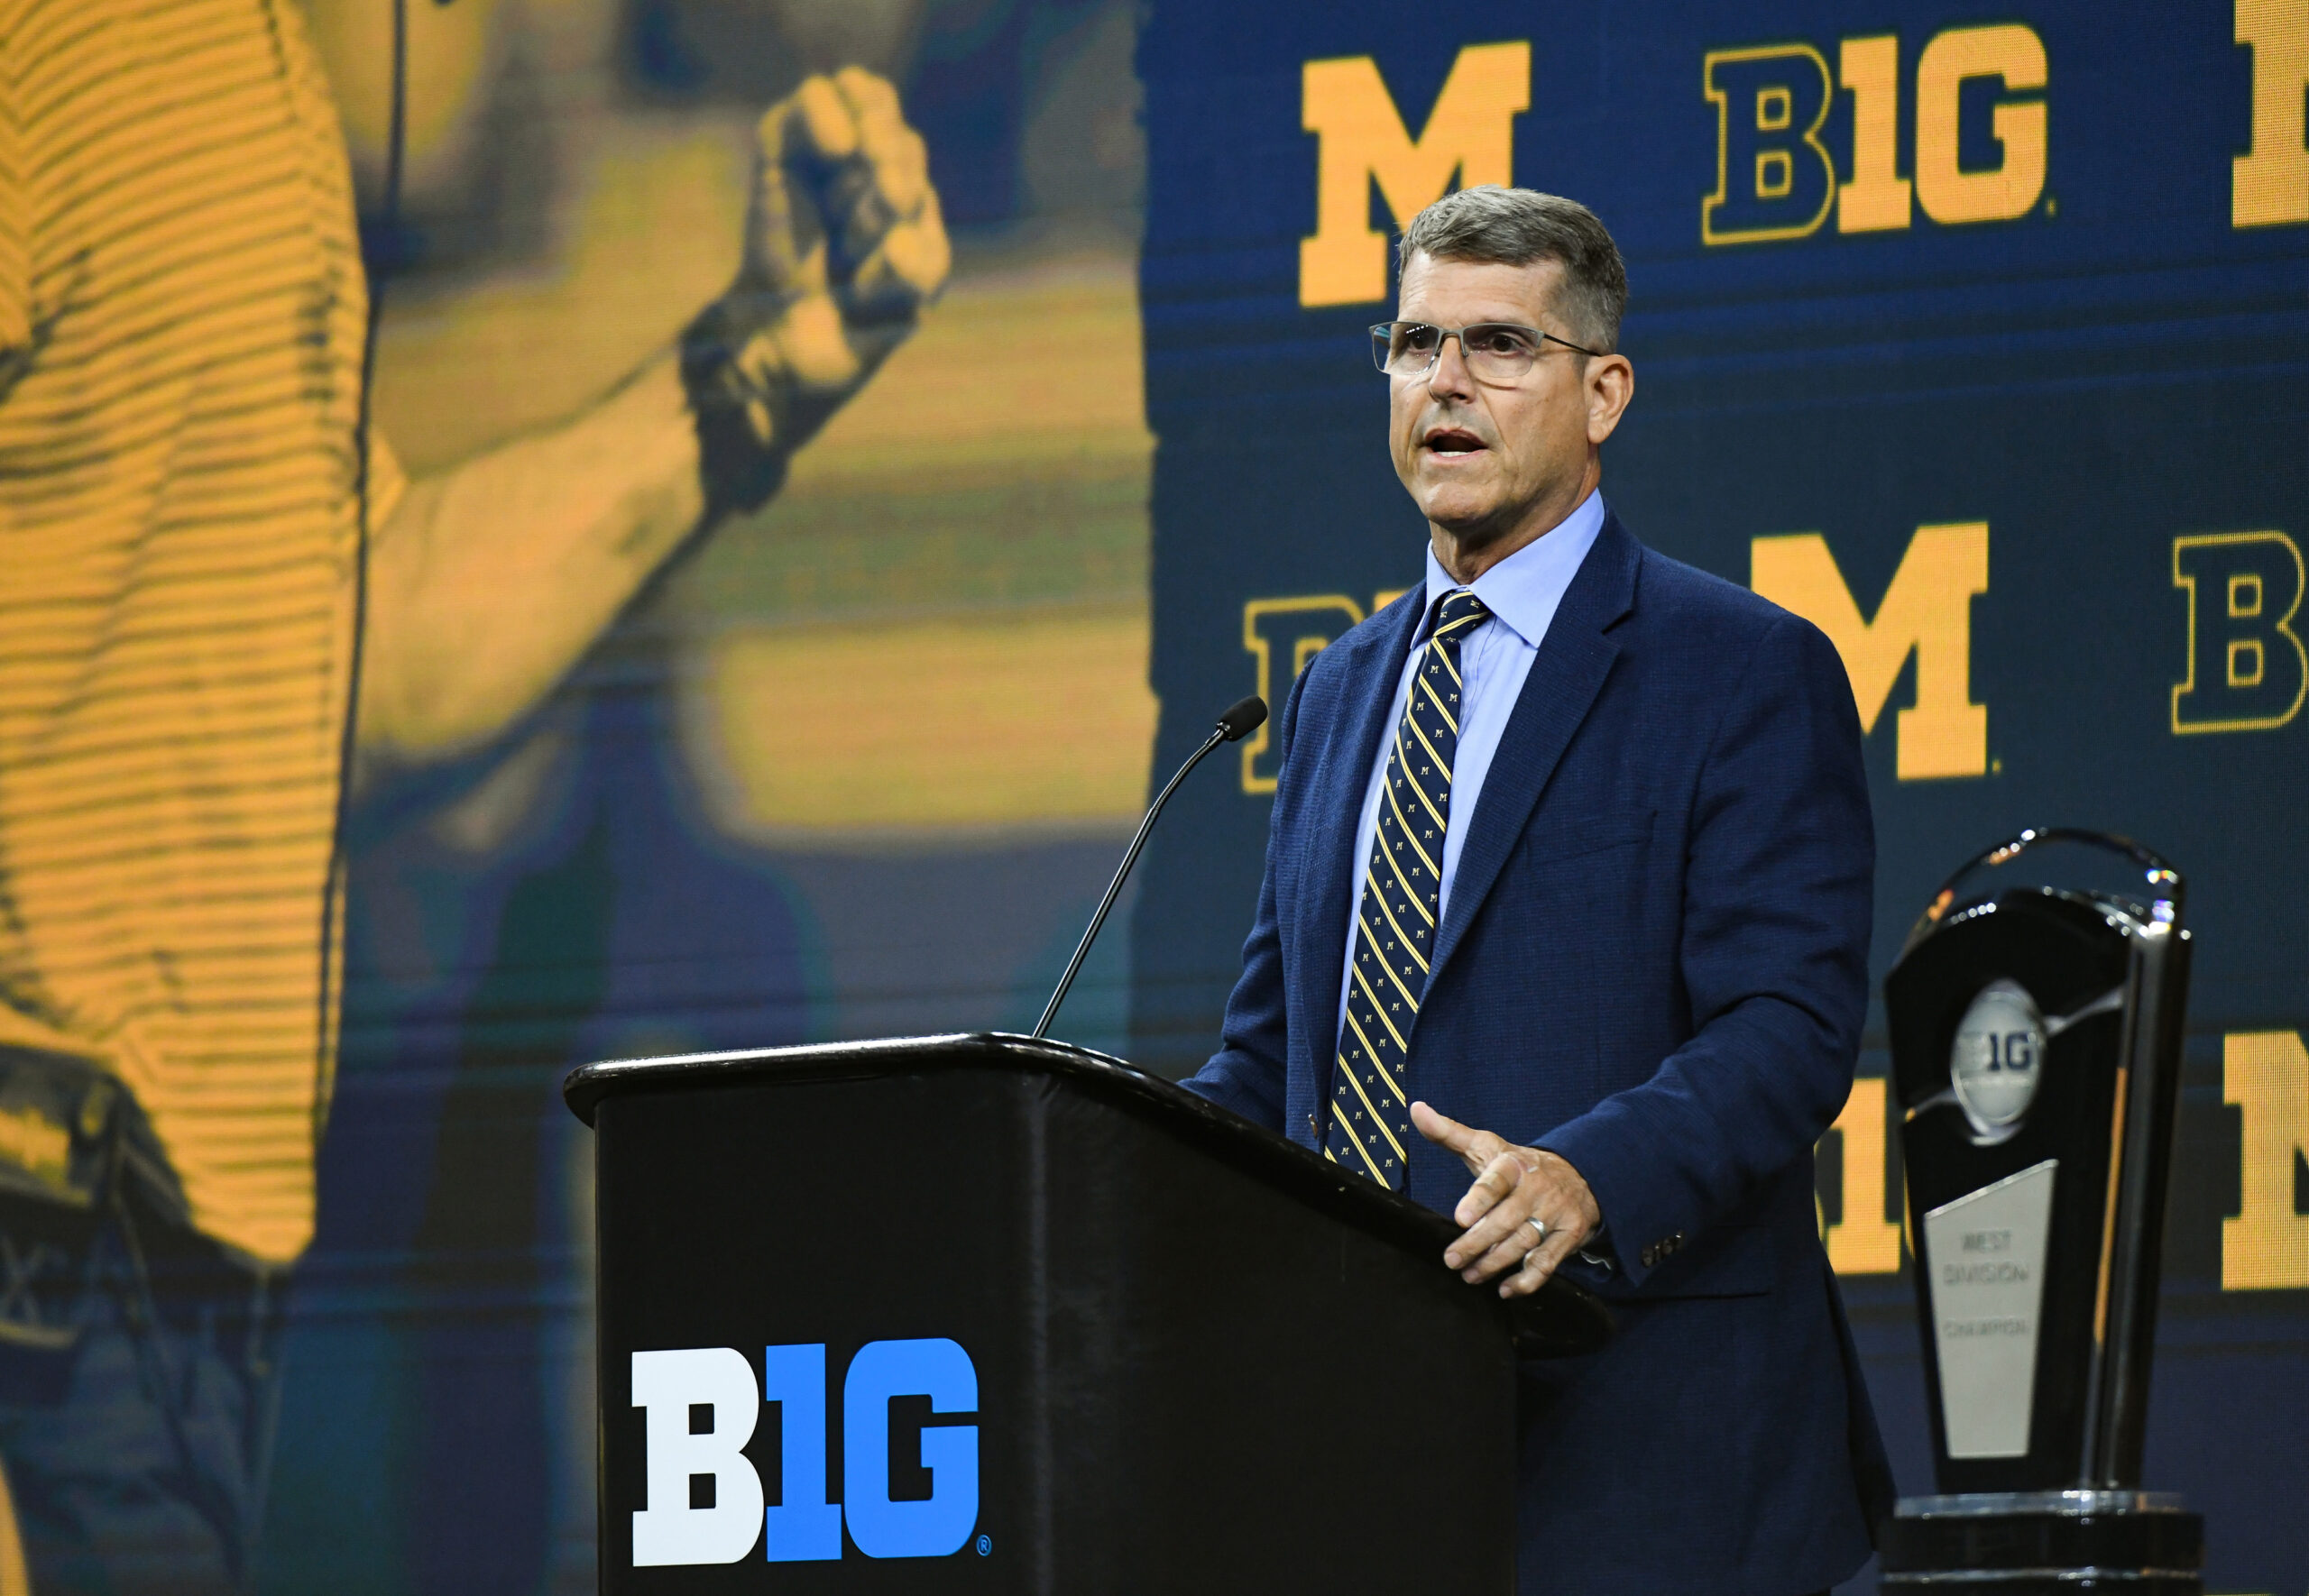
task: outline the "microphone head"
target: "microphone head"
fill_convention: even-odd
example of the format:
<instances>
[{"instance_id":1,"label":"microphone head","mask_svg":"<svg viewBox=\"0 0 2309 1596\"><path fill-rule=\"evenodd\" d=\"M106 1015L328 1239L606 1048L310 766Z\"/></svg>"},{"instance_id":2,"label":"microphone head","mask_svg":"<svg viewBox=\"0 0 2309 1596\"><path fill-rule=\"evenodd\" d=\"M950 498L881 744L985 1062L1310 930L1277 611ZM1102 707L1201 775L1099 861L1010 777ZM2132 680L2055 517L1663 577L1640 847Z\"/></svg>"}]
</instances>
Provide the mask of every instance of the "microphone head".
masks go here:
<instances>
[{"instance_id":1,"label":"microphone head","mask_svg":"<svg viewBox=\"0 0 2309 1596\"><path fill-rule=\"evenodd\" d=\"M1225 711L1217 721L1218 729L1223 732L1226 742L1235 742L1259 728L1267 720L1268 709L1265 701L1257 695L1251 695L1241 700Z\"/></svg>"}]
</instances>

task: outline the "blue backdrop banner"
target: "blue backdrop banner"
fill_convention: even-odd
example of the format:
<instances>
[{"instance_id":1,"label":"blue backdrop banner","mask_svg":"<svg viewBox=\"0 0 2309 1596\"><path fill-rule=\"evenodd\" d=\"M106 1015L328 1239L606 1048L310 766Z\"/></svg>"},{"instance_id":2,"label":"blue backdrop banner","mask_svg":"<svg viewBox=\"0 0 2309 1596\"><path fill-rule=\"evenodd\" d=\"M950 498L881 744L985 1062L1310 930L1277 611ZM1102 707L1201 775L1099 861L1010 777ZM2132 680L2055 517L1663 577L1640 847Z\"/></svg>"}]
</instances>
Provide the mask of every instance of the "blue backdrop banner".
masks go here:
<instances>
[{"instance_id":1,"label":"blue backdrop banner","mask_svg":"<svg viewBox=\"0 0 2309 1596\"><path fill-rule=\"evenodd\" d=\"M1605 453L1605 496L1639 538L1808 616L1838 646L1863 720L1880 847L1873 967L1878 980L1940 881L1973 854L2029 824L2089 825L2142 839L2185 872L2197 943L2148 1475L2208 1511L2212 1589L2299 1590L2309 1579L2301 1423L2309 1417L2309 925L2301 803L2309 768L2309 664L2297 627L2309 524L2309 4L2261 0L2195 7L2035 3L1991 14L1939 3L1623 4L1483 10L1286 0L1254 8L1161 0L1139 39L1150 164L1140 278L1152 473L1153 682L1162 704L1156 768L1183 757L1219 706L1250 690L1278 702L1309 656L1420 576L1424 526L1393 476L1363 326L1393 314L1393 236L1418 208L1457 185L1507 181L1581 199L1612 228L1629 265L1635 403ZM1150 850L1133 927L1132 1040L1138 1059L1176 1072L1207 1056L1253 908L1277 749L1256 738L1227 775L1188 790ZM1822 1214L1905 1491L1932 1489L1880 1000L1853 1098L1818 1157Z\"/></svg>"}]
</instances>

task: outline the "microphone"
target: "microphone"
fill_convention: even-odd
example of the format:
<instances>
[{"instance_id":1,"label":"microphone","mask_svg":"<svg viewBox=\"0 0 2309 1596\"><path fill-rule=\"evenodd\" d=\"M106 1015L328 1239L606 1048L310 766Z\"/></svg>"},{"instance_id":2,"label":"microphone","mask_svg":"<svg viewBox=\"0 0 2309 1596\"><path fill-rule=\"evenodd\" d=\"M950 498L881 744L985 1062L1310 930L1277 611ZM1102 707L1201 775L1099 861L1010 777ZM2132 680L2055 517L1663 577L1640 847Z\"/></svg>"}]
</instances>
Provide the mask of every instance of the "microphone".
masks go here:
<instances>
[{"instance_id":1,"label":"microphone","mask_svg":"<svg viewBox=\"0 0 2309 1596\"><path fill-rule=\"evenodd\" d=\"M1264 724L1269 712L1265 700L1254 694L1239 701L1222 712L1208 736L1154 798L1031 1034L1035 1040L1043 1039L1077 976L1086 956L1145 845L1165 803L1189 773L1219 744L1236 742Z\"/></svg>"}]
</instances>

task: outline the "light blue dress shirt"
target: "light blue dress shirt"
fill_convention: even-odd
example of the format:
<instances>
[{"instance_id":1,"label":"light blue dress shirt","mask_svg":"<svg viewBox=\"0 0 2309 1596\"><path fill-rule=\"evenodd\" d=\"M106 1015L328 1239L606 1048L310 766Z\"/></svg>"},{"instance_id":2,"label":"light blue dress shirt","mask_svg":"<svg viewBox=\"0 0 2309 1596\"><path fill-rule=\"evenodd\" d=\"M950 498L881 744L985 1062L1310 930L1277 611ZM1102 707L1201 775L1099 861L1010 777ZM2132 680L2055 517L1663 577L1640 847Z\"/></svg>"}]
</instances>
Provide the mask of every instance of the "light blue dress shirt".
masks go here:
<instances>
[{"instance_id":1,"label":"light blue dress shirt","mask_svg":"<svg viewBox=\"0 0 2309 1596\"><path fill-rule=\"evenodd\" d=\"M1562 597L1601 530L1606 509L1598 489L1554 528L1484 573L1471 586L1492 616L1464 637L1460 648L1460 726L1442 856L1437 924L1442 924L1458 861L1485 779L1536 655ZM1441 566L1430 545L1426 558L1426 617L1412 641L1368 778L1355 841L1356 875L1338 1009L1338 1029L1343 1029L1359 933L1359 913L1394 728L1403 714L1438 601L1459 585Z\"/></svg>"}]
</instances>

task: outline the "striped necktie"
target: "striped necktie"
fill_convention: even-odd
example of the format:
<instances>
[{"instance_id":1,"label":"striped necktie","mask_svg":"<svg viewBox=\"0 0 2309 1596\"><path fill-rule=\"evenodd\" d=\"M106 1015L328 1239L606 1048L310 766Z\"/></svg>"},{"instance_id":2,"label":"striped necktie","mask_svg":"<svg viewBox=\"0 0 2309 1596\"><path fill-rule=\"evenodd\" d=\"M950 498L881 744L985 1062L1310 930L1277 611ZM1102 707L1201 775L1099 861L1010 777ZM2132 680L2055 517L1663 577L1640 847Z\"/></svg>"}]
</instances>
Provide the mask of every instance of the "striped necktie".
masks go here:
<instances>
[{"instance_id":1,"label":"striped necktie","mask_svg":"<svg viewBox=\"0 0 2309 1596\"><path fill-rule=\"evenodd\" d=\"M1405 1185L1412 1132L1406 1077L1411 1037L1426 982L1436 932L1462 687L1460 643L1490 615L1480 598L1458 588L1440 599L1389 755L1358 915L1358 931L1331 1091L1326 1156L1395 1190Z\"/></svg>"}]
</instances>

